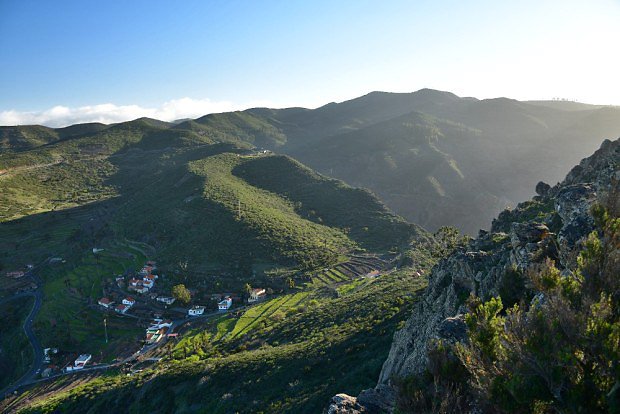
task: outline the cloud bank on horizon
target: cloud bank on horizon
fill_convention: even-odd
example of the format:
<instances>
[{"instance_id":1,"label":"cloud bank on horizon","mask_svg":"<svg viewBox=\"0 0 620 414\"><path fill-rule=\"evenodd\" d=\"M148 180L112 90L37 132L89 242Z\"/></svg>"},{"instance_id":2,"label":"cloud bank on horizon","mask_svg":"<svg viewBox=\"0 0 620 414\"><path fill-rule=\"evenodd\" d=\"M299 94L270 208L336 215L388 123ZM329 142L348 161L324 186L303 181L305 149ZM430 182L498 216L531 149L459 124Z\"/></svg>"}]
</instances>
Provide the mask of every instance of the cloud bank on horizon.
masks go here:
<instances>
[{"instance_id":1,"label":"cloud bank on horizon","mask_svg":"<svg viewBox=\"0 0 620 414\"><path fill-rule=\"evenodd\" d=\"M42 111L20 111L10 110L0 112L0 125L7 126L36 124L51 127L61 127L81 123L97 122L108 124L127 121L142 117L147 117L165 121L173 121L179 119L200 117L209 113L226 112L245 109L258 106L271 106L271 102L255 102L242 105L227 101L215 101L208 99L193 99L185 96L184 98L170 100L157 107L145 107L137 105L118 105L109 103L77 107L73 108L59 105Z\"/></svg>"}]
</instances>

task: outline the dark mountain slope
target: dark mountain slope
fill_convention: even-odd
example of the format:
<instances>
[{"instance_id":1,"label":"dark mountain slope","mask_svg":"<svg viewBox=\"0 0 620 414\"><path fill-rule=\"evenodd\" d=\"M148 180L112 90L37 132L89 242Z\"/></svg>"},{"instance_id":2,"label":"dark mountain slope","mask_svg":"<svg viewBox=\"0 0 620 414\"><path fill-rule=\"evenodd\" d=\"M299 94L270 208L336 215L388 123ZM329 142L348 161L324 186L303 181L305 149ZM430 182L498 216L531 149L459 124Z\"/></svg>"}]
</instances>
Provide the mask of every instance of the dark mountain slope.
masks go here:
<instances>
[{"instance_id":1,"label":"dark mountain slope","mask_svg":"<svg viewBox=\"0 0 620 414\"><path fill-rule=\"evenodd\" d=\"M564 111L503 98L478 101L469 99L452 98L432 101L419 101L419 112L404 115L344 133L321 138L293 148L283 147L289 154L321 172L342 179L350 184L369 188L383 199L387 205L403 216L430 229L449 224L473 234L503 208L531 195L531 188L540 180L555 182L561 179L561 172L595 149L602 139L620 134L620 110L608 107L584 111Z\"/></svg>"},{"instance_id":2,"label":"dark mountain slope","mask_svg":"<svg viewBox=\"0 0 620 414\"><path fill-rule=\"evenodd\" d=\"M431 228L458 223L471 229L474 223L467 223L471 211L490 214L502 205L502 200L486 189L476 179L477 166L472 164L470 153L477 147L472 143L483 139L476 131L461 125L440 120L418 113L412 113L359 130L338 136L325 138L318 145L291 154L305 163L316 166L321 172L341 178L356 186L365 185L378 194L381 199L412 221L424 223ZM451 154L460 151L461 159L465 162L462 166Z\"/></svg>"},{"instance_id":3,"label":"dark mountain slope","mask_svg":"<svg viewBox=\"0 0 620 414\"><path fill-rule=\"evenodd\" d=\"M415 111L419 111L423 108L438 108L458 102L460 98L450 93L426 89L411 93L399 93L373 92L358 98L340 103L331 103L313 110L293 109L276 110L252 109L247 111L270 119L288 138L284 151L290 151L302 145L307 146L325 137L343 133L361 128Z\"/></svg>"}]
</instances>

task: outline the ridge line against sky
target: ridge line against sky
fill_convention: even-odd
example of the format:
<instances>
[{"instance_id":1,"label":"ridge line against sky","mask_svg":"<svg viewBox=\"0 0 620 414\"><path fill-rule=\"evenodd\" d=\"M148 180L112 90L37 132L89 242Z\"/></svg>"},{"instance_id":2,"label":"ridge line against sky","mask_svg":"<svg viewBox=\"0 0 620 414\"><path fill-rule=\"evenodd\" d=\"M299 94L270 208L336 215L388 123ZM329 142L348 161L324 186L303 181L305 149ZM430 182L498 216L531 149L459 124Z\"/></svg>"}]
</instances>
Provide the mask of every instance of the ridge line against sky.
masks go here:
<instances>
[{"instance_id":1,"label":"ridge line against sky","mask_svg":"<svg viewBox=\"0 0 620 414\"><path fill-rule=\"evenodd\" d=\"M228 101L215 101L208 99L194 99L185 97L178 99L174 99L153 107L146 107L134 104L120 105L109 103L71 107L59 105L40 111L18 111L12 110L0 112L0 126L31 125L42 125L50 127L63 127L75 124L95 122L106 124L122 122L144 117L165 121L173 121L188 118L197 118L212 113L228 112L256 107L274 107L270 101L259 101L243 104L239 104Z\"/></svg>"},{"instance_id":2,"label":"ridge line against sky","mask_svg":"<svg viewBox=\"0 0 620 414\"><path fill-rule=\"evenodd\" d=\"M523 0L519 2L404 0L281 1L213 0L188 0L176 6L165 0L102 1L94 0L64 0L58 3L41 0L0 0L0 124L80 122L99 116L115 121L134 115L164 118L189 117L253 106L285 107L290 106L317 107L331 101L344 101L373 90L408 92L427 87L482 99L504 96L520 100L547 100L556 97L602 105L620 104L620 85L617 74L620 56L616 51L620 33L620 0Z\"/></svg>"},{"instance_id":3,"label":"ridge line against sky","mask_svg":"<svg viewBox=\"0 0 620 414\"><path fill-rule=\"evenodd\" d=\"M118 105L110 103L72 107L59 105L40 111L0 111L0 126L39 125L55 128L64 127L77 124L96 122L106 124L110 124L128 121L144 117L170 122L183 119L195 119L213 113L240 111L252 108L263 107L275 109L280 108L301 107L305 106L292 104L286 105L279 105L269 101L258 101L241 104L228 101L214 101L207 98L203 99L184 98L174 99L154 107L144 107L136 104L124 105ZM597 103L587 102L580 102L585 104L598 105ZM326 102L319 107L331 102ZM358 98L357 96L349 99Z\"/></svg>"}]
</instances>

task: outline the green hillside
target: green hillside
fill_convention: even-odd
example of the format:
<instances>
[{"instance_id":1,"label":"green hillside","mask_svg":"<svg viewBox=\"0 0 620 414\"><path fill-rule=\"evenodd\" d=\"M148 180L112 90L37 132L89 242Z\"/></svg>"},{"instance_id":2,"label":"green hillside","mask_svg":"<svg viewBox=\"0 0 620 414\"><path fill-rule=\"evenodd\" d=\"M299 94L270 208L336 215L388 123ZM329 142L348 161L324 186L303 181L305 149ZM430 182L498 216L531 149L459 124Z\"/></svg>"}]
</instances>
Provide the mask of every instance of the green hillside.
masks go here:
<instances>
[{"instance_id":1,"label":"green hillside","mask_svg":"<svg viewBox=\"0 0 620 414\"><path fill-rule=\"evenodd\" d=\"M45 223L45 238L61 247L67 240L55 240L56 225L65 226L75 213L80 223L70 236L85 247L90 243L104 244L108 240L119 238L144 241L155 246L165 259L176 262L181 259L189 260L199 266L238 267L241 255L249 262L276 263L311 268L336 261L340 255L353 248L377 248L385 250L405 244L422 232L392 214L371 195L312 173L298 174L296 184L307 193L291 198L271 186L280 186L272 172L277 170L286 177L306 168L294 162L283 163L280 157L243 156L244 149L228 144L209 145L209 139L185 130L161 129L139 120L110 127L94 135L69 140L23 152L11 157L5 154L1 161L5 172L0 178L0 219L5 222L1 231L15 234L35 223ZM24 242L24 252L4 252L2 260L9 263L19 257L19 261L39 259L37 246ZM260 183L232 174L244 170L245 165L264 171ZM396 228L401 236L395 240L387 236ZM325 200L317 205L303 203L309 200ZM16 243L9 237L3 239L4 243ZM309 215L310 208L316 216Z\"/></svg>"},{"instance_id":2,"label":"green hillside","mask_svg":"<svg viewBox=\"0 0 620 414\"><path fill-rule=\"evenodd\" d=\"M268 120L255 115L248 111L242 112L237 112L210 114L200 118L183 122L173 127L176 129L185 129L190 130L219 142L244 142L252 144L259 147L267 147L272 148L282 146L286 141L286 136L275 126Z\"/></svg>"},{"instance_id":3,"label":"green hillside","mask_svg":"<svg viewBox=\"0 0 620 414\"><path fill-rule=\"evenodd\" d=\"M290 158L251 151L245 142L226 139L217 144L214 137L144 119L105 127L91 134L67 136L45 145L0 153L0 269L5 270L21 269L26 264L41 265L37 272L42 281L43 304L33 326L44 346L54 345L72 353L87 349L106 362L139 344L141 332L131 321L112 318L108 324L110 341L105 343L101 331L100 313L92 307L113 275L137 269L148 258L156 258L167 277L160 285L168 291L174 283L183 282L204 292L224 291L241 292L246 281L280 289L287 277L302 277L309 272L345 261L348 254L366 252L395 254L409 248L410 244L430 241L426 232L394 215L370 193L320 175ZM104 248L104 253L95 257L92 252L93 247ZM51 257L59 258L63 263L49 264Z\"/></svg>"},{"instance_id":4,"label":"green hillside","mask_svg":"<svg viewBox=\"0 0 620 414\"><path fill-rule=\"evenodd\" d=\"M284 156L262 157L251 159L235 167L233 173L253 185L284 197L293 203L297 214L314 222L329 226L345 229L348 236L365 248L387 250L390 246L406 244L413 232L422 236L417 227L407 223L401 218L390 213L378 199L365 189L350 187L342 182L322 176L291 158Z\"/></svg>"}]
</instances>

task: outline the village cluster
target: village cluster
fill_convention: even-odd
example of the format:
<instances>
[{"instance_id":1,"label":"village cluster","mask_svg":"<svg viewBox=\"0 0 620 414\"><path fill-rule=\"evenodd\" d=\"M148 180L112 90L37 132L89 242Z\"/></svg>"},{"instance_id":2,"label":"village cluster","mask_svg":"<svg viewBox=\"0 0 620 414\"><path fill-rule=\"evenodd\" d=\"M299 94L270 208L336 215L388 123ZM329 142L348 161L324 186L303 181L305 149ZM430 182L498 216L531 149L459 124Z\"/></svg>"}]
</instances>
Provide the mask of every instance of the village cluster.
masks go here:
<instances>
[{"instance_id":1,"label":"village cluster","mask_svg":"<svg viewBox=\"0 0 620 414\"><path fill-rule=\"evenodd\" d=\"M179 328L190 318L206 315L207 306L191 303L190 307L170 307L179 301L170 294L165 294L165 290L156 285L160 277L156 262L148 260L139 271L116 276L113 283L107 284L104 292L105 296L99 298L97 304L101 310L114 312L120 316L137 318L139 322L147 320L144 343L145 347L153 346L165 338L176 338L180 333L172 331ZM65 352L61 352L56 348L45 348L43 362L45 369L36 371L43 377L49 377L59 370L66 372L80 371L91 365L95 368L106 364L93 364L93 358L91 354L84 353L67 361ZM6 279L4 284L16 293L35 290L38 286L32 277L26 277L34 266L28 264L24 270L5 272ZM205 294L204 299L217 303L217 311L226 313L232 306L234 301L241 301L241 296L232 293ZM250 304L266 299L267 291L263 288L254 288L246 292L245 300ZM188 289L192 297L197 296L197 290ZM62 258L54 258L56 262L62 262ZM171 320L171 315L179 315ZM168 315L168 319L164 319L164 315ZM133 355L138 355L141 351Z\"/></svg>"},{"instance_id":2,"label":"village cluster","mask_svg":"<svg viewBox=\"0 0 620 414\"><path fill-rule=\"evenodd\" d=\"M114 290L115 300L107 296L99 298L98 303L104 310L112 310L118 314L136 316L134 311L128 313L137 303L136 298L130 292L139 295L143 298L140 302L142 309L146 308L147 313L155 316L146 329L145 344L150 345L155 344L165 337L176 337L179 333L167 333L172 330L174 322L170 319L165 320L160 317L163 313L161 308L162 304L166 309L176 302L176 298L170 295L158 293L155 287L159 278L156 262L149 260L144 265L137 273L126 280L125 276L120 275L115 278L116 286ZM180 315L185 312L186 317L196 317L204 315L207 307L202 305L195 304L187 308L176 307L168 310ZM227 311L233 306L233 299L239 299L239 297L232 294L213 294L211 299L216 299L218 311ZM267 293L264 288L255 288L248 292L247 303L253 303L266 299ZM141 312L140 316L145 316L145 312Z\"/></svg>"},{"instance_id":3,"label":"village cluster","mask_svg":"<svg viewBox=\"0 0 620 414\"><path fill-rule=\"evenodd\" d=\"M153 261L147 261L146 263L138 273L137 277L133 277L128 281L127 290L135 292L139 294L148 294L151 289L155 287L155 282L158 278L158 275L153 273L156 269L156 263ZM101 297L97 303L106 309L111 309L120 314L124 314L128 311L135 305L136 301L132 296L127 296L122 299L121 303L117 304L107 297ZM176 299L170 296L158 295L155 294L154 299L166 305L172 305ZM125 277L121 275L116 277L116 283L119 288L123 288L125 281Z\"/></svg>"},{"instance_id":4,"label":"village cluster","mask_svg":"<svg viewBox=\"0 0 620 414\"><path fill-rule=\"evenodd\" d=\"M138 273L127 281L126 290L141 295L147 300L158 302L163 305L169 306L174 304L176 300L172 295L159 294L155 292L155 285L159 277L157 271L156 262L148 260ZM125 295L118 304L108 297L103 297L99 299L98 304L104 308L112 310L119 314L126 314L136 304L136 300L133 296ZM221 296L215 293L211 299L220 297L217 306L219 311L227 311L233 306L233 299L238 298L232 294L225 294ZM253 303L265 299L267 294L265 288L253 288L247 298L247 303ZM194 305L186 310L187 316L200 316L204 314L207 307L200 305ZM125 287L125 276L120 275L115 278L119 293L123 292L122 288ZM182 308L173 308L178 312Z\"/></svg>"}]
</instances>

